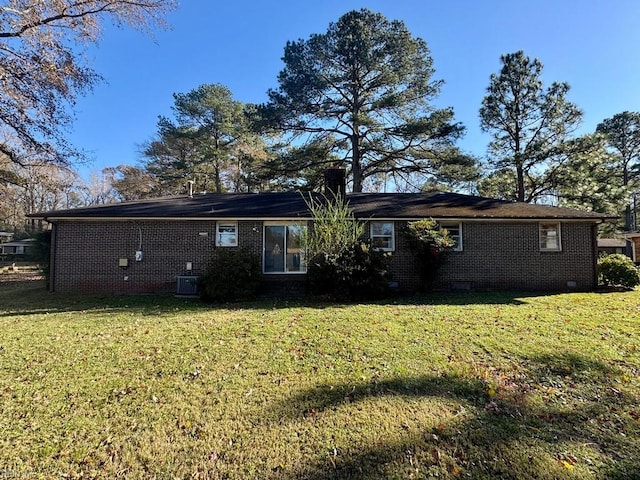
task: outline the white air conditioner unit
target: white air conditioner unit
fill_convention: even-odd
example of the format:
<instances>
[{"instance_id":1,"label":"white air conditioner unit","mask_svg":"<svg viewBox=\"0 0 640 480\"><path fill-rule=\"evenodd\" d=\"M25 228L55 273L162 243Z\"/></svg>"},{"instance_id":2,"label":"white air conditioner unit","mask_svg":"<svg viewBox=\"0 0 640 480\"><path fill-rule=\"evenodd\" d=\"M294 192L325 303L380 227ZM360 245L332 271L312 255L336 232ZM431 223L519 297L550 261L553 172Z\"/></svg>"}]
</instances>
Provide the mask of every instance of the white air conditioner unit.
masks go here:
<instances>
[{"instance_id":1,"label":"white air conditioner unit","mask_svg":"<svg viewBox=\"0 0 640 480\"><path fill-rule=\"evenodd\" d=\"M177 294L182 295L196 295L198 292L198 276L187 276L179 275L176 277L177 281Z\"/></svg>"}]
</instances>

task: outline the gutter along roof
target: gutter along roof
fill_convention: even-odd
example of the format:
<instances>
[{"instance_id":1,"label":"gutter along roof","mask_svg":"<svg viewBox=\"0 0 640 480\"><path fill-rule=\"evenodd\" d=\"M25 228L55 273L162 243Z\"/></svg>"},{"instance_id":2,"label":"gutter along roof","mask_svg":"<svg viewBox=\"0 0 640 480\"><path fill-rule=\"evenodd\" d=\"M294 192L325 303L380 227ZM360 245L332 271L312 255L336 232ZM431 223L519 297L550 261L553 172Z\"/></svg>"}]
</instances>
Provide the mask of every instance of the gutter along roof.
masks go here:
<instances>
[{"instance_id":1,"label":"gutter along roof","mask_svg":"<svg viewBox=\"0 0 640 480\"><path fill-rule=\"evenodd\" d=\"M117 219L256 219L305 219L311 216L305 202L309 194L297 192L280 192L276 193L222 193L196 194L191 197L183 196L156 198L73 209L53 211L29 215L34 218L41 218L51 222L64 220ZM429 217L445 219L562 219L600 221L615 218L607 215L545 205L521 203L453 193L352 193L345 196L356 218L413 219ZM311 194L316 198L322 198L322 194Z\"/></svg>"}]
</instances>

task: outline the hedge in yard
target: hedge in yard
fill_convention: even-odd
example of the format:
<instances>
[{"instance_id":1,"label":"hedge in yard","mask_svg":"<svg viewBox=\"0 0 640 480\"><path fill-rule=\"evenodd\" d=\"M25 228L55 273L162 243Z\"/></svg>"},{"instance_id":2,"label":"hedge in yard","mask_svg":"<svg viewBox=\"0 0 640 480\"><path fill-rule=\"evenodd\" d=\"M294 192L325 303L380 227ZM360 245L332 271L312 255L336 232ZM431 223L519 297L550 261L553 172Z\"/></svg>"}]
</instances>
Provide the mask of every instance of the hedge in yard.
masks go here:
<instances>
[{"instance_id":1,"label":"hedge in yard","mask_svg":"<svg viewBox=\"0 0 640 480\"><path fill-rule=\"evenodd\" d=\"M259 259L253 254L246 250L239 248L218 248L214 256L203 275L199 278L199 285L200 295L203 300L213 302L223 302L250 299L256 295L260 285L261 269Z\"/></svg>"},{"instance_id":2,"label":"hedge in yard","mask_svg":"<svg viewBox=\"0 0 640 480\"><path fill-rule=\"evenodd\" d=\"M626 288L632 289L640 284L640 273L630 258L623 254L610 254L600 258L598 262L598 271L601 282L606 286L620 286Z\"/></svg>"}]
</instances>

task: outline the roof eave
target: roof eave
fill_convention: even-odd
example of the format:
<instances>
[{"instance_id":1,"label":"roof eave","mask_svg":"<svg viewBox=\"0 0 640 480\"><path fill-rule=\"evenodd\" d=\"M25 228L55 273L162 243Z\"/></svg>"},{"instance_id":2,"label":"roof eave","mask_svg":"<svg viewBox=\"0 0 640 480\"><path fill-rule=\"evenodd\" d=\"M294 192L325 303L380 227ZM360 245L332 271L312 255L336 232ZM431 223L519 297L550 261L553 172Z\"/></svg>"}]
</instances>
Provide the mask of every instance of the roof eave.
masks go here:
<instances>
[{"instance_id":1,"label":"roof eave","mask_svg":"<svg viewBox=\"0 0 640 480\"><path fill-rule=\"evenodd\" d=\"M230 215L206 216L182 216L178 217L168 216L78 216L56 215L48 216L44 215L31 217L41 219L51 223L58 221L208 221L227 220L250 221L294 221L298 220L307 221L313 220L312 216L261 216L247 217ZM422 216L365 216L357 217L358 220L386 221L415 221L427 217L439 220L474 221L572 221L600 223L616 218L600 216L501 216L430 215Z\"/></svg>"}]
</instances>

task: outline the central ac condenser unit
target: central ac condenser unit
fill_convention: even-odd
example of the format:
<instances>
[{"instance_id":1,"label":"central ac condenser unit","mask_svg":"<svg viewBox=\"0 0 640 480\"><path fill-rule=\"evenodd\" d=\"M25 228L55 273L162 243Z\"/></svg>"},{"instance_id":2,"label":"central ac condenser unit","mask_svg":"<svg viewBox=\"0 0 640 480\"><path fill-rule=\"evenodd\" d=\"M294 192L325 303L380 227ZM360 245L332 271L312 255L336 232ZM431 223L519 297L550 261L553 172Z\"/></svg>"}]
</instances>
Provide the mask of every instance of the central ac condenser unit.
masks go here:
<instances>
[{"instance_id":1,"label":"central ac condenser unit","mask_svg":"<svg viewBox=\"0 0 640 480\"><path fill-rule=\"evenodd\" d=\"M180 275L176 277L177 279L177 295L197 295L198 291L198 276L188 276Z\"/></svg>"}]
</instances>

